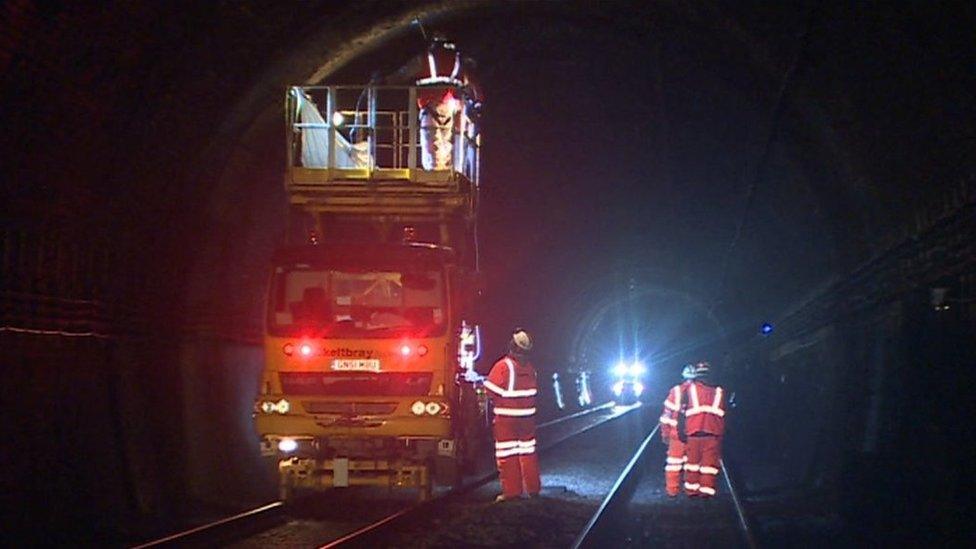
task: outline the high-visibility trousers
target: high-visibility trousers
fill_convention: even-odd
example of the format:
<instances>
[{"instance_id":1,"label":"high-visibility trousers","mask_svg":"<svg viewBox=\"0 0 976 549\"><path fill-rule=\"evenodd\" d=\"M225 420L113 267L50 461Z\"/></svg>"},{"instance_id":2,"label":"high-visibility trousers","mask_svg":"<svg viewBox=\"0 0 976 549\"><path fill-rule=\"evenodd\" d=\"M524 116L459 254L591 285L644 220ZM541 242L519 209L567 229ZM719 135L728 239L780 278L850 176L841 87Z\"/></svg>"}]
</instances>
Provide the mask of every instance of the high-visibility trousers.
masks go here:
<instances>
[{"instance_id":1,"label":"high-visibility trousers","mask_svg":"<svg viewBox=\"0 0 976 549\"><path fill-rule=\"evenodd\" d=\"M541 485L536 446L534 417L508 417L496 416L494 420L495 454L503 495L507 499L518 498L523 492L531 495L540 493Z\"/></svg>"},{"instance_id":2,"label":"high-visibility trousers","mask_svg":"<svg viewBox=\"0 0 976 549\"><path fill-rule=\"evenodd\" d=\"M686 449L687 461L684 466L684 485L686 494L690 496L703 497L713 497L716 493L717 476L719 472L721 456L721 437L712 435L687 437Z\"/></svg>"},{"instance_id":3,"label":"high-visibility trousers","mask_svg":"<svg viewBox=\"0 0 976 549\"><path fill-rule=\"evenodd\" d=\"M441 102L434 105L429 105L422 109L419 115L420 125L421 163L425 170L438 170L449 169L453 167L454 113L449 102Z\"/></svg>"},{"instance_id":4,"label":"high-visibility trousers","mask_svg":"<svg viewBox=\"0 0 976 549\"><path fill-rule=\"evenodd\" d=\"M668 440L667 454L665 468L666 491L669 496L677 496L680 490L681 477L685 462L687 461L685 444L675 437L670 437Z\"/></svg>"}]
</instances>

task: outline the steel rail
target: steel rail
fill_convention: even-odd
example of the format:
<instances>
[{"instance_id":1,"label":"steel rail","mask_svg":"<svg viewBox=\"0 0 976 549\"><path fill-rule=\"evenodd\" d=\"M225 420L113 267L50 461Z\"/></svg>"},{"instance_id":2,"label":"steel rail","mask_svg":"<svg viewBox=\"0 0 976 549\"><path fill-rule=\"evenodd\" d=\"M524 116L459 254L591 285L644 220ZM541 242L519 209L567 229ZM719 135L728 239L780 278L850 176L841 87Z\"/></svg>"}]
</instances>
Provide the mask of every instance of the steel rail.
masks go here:
<instances>
[{"instance_id":1,"label":"steel rail","mask_svg":"<svg viewBox=\"0 0 976 549\"><path fill-rule=\"evenodd\" d=\"M536 428L540 429L561 423L568 420L583 416L608 408L615 406L615 403L611 401L595 407L590 408L565 416L548 421L537 425Z\"/></svg>"},{"instance_id":2,"label":"steel rail","mask_svg":"<svg viewBox=\"0 0 976 549\"><path fill-rule=\"evenodd\" d=\"M575 549L607 546L607 540L616 536L615 521L619 520L618 509L629 501L646 467L644 463L648 458L647 448L658 430L658 424L644 440L623 470L597 510L577 537L572 546ZM750 549L754 549L758 547L751 522L746 512L724 460L720 460L721 469L735 508L739 526L745 545Z\"/></svg>"},{"instance_id":3,"label":"steel rail","mask_svg":"<svg viewBox=\"0 0 976 549\"><path fill-rule=\"evenodd\" d=\"M132 549L141 549L179 545L205 544L207 539L222 535L232 528L237 529L263 521L275 521L284 516L285 506L284 501L276 501L216 521L198 526L154 540L132 546ZM347 538L352 539L370 529L379 527L409 512L414 512L417 505L406 508L334 541L330 544L344 543ZM542 429L613 407L613 403L609 402L599 406L587 409L540 424L536 429ZM477 478L460 488L461 491L469 491L488 483L498 475L496 471ZM551 447L603 423L600 422L544 446L540 446L540 451ZM440 499L455 492L455 490L434 499Z\"/></svg>"},{"instance_id":4,"label":"steel rail","mask_svg":"<svg viewBox=\"0 0 976 549\"><path fill-rule=\"evenodd\" d=\"M348 545L363 546L380 546L384 534L402 524L416 524L425 522L423 515L436 512L445 501L465 495L493 481L498 475L498 471L491 471L455 489L424 502L420 502L358 529L337 539L325 543L319 549L332 549ZM625 416L627 412L618 414L576 430L555 440L539 445L538 454L549 450L569 440L618 418ZM577 418L613 406L612 402L590 409L542 424L536 428L548 427L569 419Z\"/></svg>"},{"instance_id":5,"label":"steel rail","mask_svg":"<svg viewBox=\"0 0 976 549\"><path fill-rule=\"evenodd\" d=\"M613 526L612 518L614 511L629 500L629 496L625 497L621 494L631 494L646 467L640 466L648 458L646 450L661 425L657 424L642 442L635 453L624 468L594 514L574 541L572 548L577 549L584 547L600 547L598 537L602 534L606 534Z\"/></svg>"},{"instance_id":6,"label":"steel rail","mask_svg":"<svg viewBox=\"0 0 976 549\"><path fill-rule=\"evenodd\" d=\"M155 540L134 546L133 549L140 549L173 545L185 545L205 542L202 538L216 536L224 532L228 529L251 525L260 520L276 520L283 515L284 503L280 501L276 501L251 510L247 511L206 524L202 525Z\"/></svg>"},{"instance_id":7,"label":"steel rail","mask_svg":"<svg viewBox=\"0 0 976 549\"><path fill-rule=\"evenodd\" d=\"M743 534L744 540L749 549L757 549L758 545L753 534L753 529L738 494L723 458L720 463L724 477L735 507L740 528Z\"/></svg>"}]
</instances>

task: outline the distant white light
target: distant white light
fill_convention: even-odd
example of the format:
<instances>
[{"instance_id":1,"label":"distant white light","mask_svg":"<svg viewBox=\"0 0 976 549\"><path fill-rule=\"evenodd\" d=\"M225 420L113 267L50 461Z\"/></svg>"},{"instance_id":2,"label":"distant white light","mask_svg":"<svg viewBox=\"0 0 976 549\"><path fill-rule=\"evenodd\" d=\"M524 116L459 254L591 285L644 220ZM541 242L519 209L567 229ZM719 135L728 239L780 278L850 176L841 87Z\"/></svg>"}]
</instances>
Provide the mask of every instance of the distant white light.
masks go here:
<instances>
[{"instance_id":1,"label":"distant white light","mask_svg":"<svg viewBox=\"0 0 976 549\"><path fill-rule=\"evenodd\" d=\"M634 377L638 377L644 374L646 370L645 366L640 362L636 362L631 365L630 370L630 375Z\"/></svg>"},{"instance_id":2,"label":"distant white light","mask_svg":"<svg viewBox=\"0 0 976 549\"><path fill-rule=\"evenodd\" d=\"M613 372L616 377L624 377L628 374L629 370L628 366L623 362L618 362L614 367Z\"/></svg>"},{"instance_id":3,"label":"distant white light","mask_svg":"<svg viewBox=\"0 0 976 549\"><path fill-rule=\"evenodd\" d=\"M281 452L286 453L294 452L297 449L298 445L296 440L289 438L282 438L278 444L278 448Z\"/></svg>"},{"instance_id":4,"label":"distant white light","mask_svg":"<svg viewBox=\"0 0 976 549\"><path fill-rule=\"evenodd\" d=\"M615 395L615 396L620 397L622 393L623 389L623 381L618 381L612 386L612 390Z\"/></svg>"},{"instance_id":5,"label":"distant white light","mask_svg":"<svg viewBox=\"0 0 976 549\"><path fill-rule=\"evenodd\" d=\"M345 120L343 115L340 111L335 111L332 116L332 122L334 126L339 126L343 125Z\"/></svg>"},{"instance_id":6,"label":"distant white light","mask_svg":"<svg viewBox=\"0 0 976 549\"><path fill-rule=\"evenodd\" d=\"M633 385L633 389L635 396L639 397L642 393L644 389L644 387L642 383L634 381Z\"/></svg>"}]
</instances>

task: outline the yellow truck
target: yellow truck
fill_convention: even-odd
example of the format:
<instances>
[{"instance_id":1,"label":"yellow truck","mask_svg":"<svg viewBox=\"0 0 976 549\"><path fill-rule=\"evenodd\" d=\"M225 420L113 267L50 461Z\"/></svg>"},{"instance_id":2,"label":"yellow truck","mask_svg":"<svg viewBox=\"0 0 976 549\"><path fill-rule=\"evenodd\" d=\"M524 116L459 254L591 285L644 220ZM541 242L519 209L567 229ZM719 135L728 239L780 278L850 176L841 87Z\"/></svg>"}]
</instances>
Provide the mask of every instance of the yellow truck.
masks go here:
<instances>
[{"instance_id":1,"label":"yellow truck","mask_svg":"<svg viewBox=\"0 0 976 549\"><path fill-rule=\"evenodd\" d=\"M457 484L463 471L487 451L484 395L473 369L480 353L480 337L474 307L479 291L476 236L479 148L475 117L463 100L464 90L446 87L456 99L450 118L434 129L422 127L418 97L430 96L432 90L410 86L367 87L291 87L286 97L287 164L284 183L290 203L289 221L291 240L274 255L268 287L265 339L265 366L253 413L263 453L277 462L282 500L292 497L296 490L371 485L418 488L420 499L429 497L434 483ZM425 169L424 157L433 131L439 132L441 165Z\"/></svg>"}]
</instances>

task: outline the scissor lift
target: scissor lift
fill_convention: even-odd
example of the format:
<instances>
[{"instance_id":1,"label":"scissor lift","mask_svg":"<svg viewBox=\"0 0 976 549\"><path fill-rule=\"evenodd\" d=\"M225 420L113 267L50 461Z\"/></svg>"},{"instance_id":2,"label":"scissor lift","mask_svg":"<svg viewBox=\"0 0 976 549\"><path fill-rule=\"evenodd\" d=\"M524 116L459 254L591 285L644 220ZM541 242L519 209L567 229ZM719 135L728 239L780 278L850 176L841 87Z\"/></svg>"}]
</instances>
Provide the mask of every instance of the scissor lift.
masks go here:
<instances>
[{"instance_id":1,"label":"scissor lift","mask_svg":"<svg viewBox=\"0 0 976 549\"><path fill-rule=\"evenodd\" d=\"M286 99L287 163L285 186L293 211L316 231L320 239L329 239L331 227L344 222L370 222L377 230L376 239L387 241L400 237L393 227L411 225L436 225L439 229L436 244L453 247L463 256L473 259L475 222L477 213L480 151L477 126L463 101L459 101L452 132L452 163L447 169L426 170L422 167L417 86L308 86L290 88ZM441 86L445 91L451 89L457 97L464 97L461 89Z\"/></svg>"}]
</instances>

